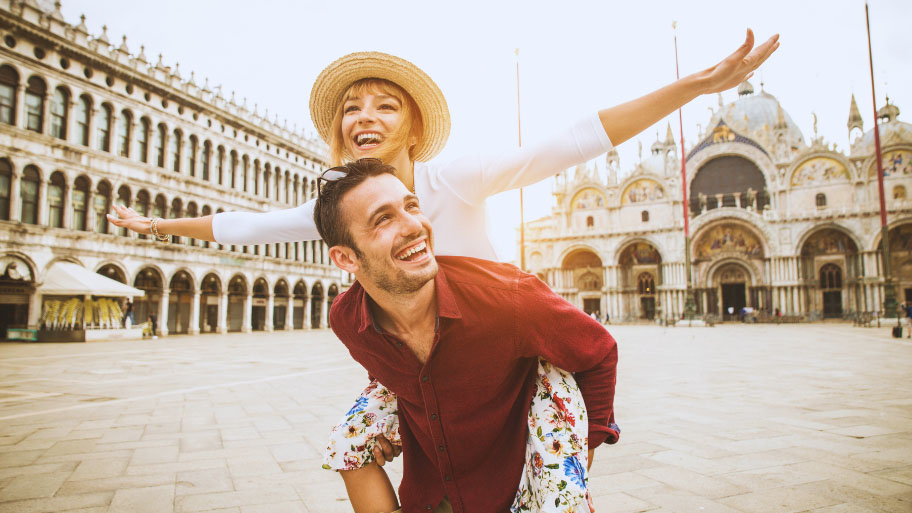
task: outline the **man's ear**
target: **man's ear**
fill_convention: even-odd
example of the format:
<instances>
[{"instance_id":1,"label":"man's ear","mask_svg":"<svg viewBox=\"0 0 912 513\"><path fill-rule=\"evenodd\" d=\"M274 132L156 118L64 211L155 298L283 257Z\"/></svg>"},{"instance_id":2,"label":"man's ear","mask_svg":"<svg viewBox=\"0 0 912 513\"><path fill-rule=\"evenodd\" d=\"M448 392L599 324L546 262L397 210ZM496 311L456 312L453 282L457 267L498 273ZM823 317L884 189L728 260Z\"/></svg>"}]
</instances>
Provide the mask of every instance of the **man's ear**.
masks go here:
<instances>
[{"instance_id":1,"label":"man's ear","mask_svg":"<svg viewBox=\"0 0 912 513\"><path fill-rule=\"evenodd\" d=\"M329 251L329 256L336 266L349 273L354 274L360 270L360 265L356 255L353 249L346 246L337 245L330 248Z\"/></svg>"}]
</instances>

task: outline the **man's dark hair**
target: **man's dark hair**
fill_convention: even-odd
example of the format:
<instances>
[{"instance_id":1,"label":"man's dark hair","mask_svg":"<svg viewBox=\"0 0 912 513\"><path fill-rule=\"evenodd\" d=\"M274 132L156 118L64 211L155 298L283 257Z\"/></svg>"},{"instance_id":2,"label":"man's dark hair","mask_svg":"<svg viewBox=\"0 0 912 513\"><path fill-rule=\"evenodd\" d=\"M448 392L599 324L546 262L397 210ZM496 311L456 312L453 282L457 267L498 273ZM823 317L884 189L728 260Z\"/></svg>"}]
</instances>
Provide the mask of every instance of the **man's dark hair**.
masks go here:
<instances>
[{"instance_id":1,"label":"man's dark hair","mask_svg":"<svg viewBox=\"0 0 912 513\"><path fill-rule=\"evenodd\" d=\"M322 179L313 215L318 232L325 243L330 247L339 245L349 247L360 253L349 230L348 221L342 213L341 208L341 202L346 194L369 178L385 174L395 174L395 168L384 164L377 159L360 159L360 160L336 167L323 173L327 177ZM339 173L330 173L335 170Z\"/></svg>"}]
</instances>

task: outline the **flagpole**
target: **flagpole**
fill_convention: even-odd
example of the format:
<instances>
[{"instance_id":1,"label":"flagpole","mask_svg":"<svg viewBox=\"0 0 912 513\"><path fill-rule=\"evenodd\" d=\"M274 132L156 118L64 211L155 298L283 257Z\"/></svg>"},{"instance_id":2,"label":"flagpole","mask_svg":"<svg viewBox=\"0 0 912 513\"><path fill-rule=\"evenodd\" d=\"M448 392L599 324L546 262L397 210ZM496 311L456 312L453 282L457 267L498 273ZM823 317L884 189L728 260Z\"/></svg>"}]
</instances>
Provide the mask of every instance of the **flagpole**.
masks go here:
<instances>
[{"instance_id":1,"label":"flagpole","mask_svg":"<svg viewBox=\"0 0 912 513\"><path fill-rule=\"evenodd\" d=\"M523 189L521 186L519 190L520 218L520 269L526 271L525 245L524 236L524 212ZM517 47L515 51L516 59L516 89L517 104L518 146L522 148L521 127L520 85L519 64L519 50Z\"/></svg>"},{"instance_id":2,"label":"flagpole","mask_svg":"<svg viewBox=\"0 0 912 513\"><path fill-rule=\"evenodd\" d=\"M681 154L682 203L685 241L684 247L685 257L686 292L685 295L685 311L688 321L692 321L695 313L696 307L694 299L691 264L691 242L689 228L689 205L687 191L686 156L684 140L682 108L678 107ZM680 80L676 31L676 22L672 23L675 54L676 79Z\"/></svg>"},{"instance_id":3,"label":"flagpole","mask_svg":"<svg viewBox=\"0 0 912 513\"><path fill-rule=\"evenodd\" d=\"M868 47L869 53L869 65L871 81L872 98L874 115L874 133L878 186L882 245L881 243L884 277L884 318L896 312L897 306L892 279L889 233L884 188L884 176L876 99L869 13L869 7L866 1L865 8ZM897 314L897 324L901 318Z\"/></svg>"}]
</instances>

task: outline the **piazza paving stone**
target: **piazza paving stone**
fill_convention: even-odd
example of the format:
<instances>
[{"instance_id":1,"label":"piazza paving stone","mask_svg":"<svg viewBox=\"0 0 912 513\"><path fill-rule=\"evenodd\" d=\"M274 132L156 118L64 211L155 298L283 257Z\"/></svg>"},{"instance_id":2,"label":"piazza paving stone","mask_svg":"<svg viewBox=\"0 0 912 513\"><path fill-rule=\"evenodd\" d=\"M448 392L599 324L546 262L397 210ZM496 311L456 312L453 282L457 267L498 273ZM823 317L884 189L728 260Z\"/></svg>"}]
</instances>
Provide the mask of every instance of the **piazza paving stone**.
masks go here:
<instances>
[{"instance_id":1,"label":"piazza paving stone","mask_svg":"<svg viewBox=\"0 0 912 513\"><path fill-rule=\"evenodd\" d=\"M366 383L367 376L329 330L169 337L156 340L83 344L0 343L0 512L74 512L339 513L352 511L340 477L319 467L327 435ZM623 430L620 443L597 449L589 483L599 513L668 512L731 513L855 513L912 512L912 342L890 338L889 328L856 328L846 324L826 323L788 326L724 324L711 328L664 328L656 326L608 326L619 345L616 417ZM386 466L393 482L401 481L401 459Z\"/></svg>"}]
</instances>

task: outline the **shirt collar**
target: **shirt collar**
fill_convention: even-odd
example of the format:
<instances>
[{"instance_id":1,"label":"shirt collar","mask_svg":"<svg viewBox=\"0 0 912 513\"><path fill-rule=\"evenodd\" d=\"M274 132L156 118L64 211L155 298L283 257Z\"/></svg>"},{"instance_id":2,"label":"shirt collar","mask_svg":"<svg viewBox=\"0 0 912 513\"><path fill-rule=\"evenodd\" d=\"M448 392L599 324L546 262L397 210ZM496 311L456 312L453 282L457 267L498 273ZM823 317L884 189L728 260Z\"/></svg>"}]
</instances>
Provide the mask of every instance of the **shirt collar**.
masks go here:
<instances>
[{"instance_id":1,"label":"shirt collar","mask_svg":"<svg viewBox=\"0 0 912 513\"><path fill-rule=\"evenodd\" d=\"M435 285L437 301L437 326L439 329L439 318L441 317L454 319L461 318L461 313L454 295L446 278L444 270L438 266L438 272L435 278ZM371 310L371 305L373 301L362 287L356 281L353 287L357 286L360 290L359 321L358 333L360 334L372 327L376 332L380 333L381 331L374 319Z\"/></svg>"}]
</instances>

